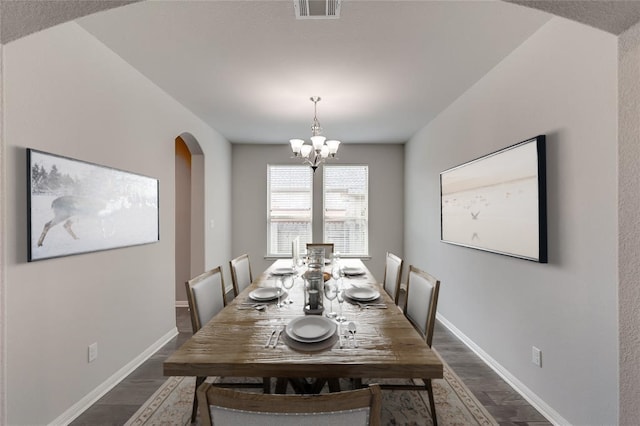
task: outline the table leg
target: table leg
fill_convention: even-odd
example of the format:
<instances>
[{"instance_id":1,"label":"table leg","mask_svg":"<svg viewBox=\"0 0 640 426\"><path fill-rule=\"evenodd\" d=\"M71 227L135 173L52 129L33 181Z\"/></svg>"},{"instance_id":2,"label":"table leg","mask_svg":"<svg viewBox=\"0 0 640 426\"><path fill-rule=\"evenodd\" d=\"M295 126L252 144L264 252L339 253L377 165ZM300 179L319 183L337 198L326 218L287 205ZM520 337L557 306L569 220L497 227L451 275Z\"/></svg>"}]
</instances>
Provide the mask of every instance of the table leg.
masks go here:
<instances>
[{"instance_id":1,"label":"table leg","mask_svg":"<svg viewBox=\"0 0 640 426\"><path fill-rule=\"evenodd\" d=\"M288 380L289 379L285 378L278 377L276 381L275 393L278 394L285 394L287 388Z\"/></svg>"}]
</instances>

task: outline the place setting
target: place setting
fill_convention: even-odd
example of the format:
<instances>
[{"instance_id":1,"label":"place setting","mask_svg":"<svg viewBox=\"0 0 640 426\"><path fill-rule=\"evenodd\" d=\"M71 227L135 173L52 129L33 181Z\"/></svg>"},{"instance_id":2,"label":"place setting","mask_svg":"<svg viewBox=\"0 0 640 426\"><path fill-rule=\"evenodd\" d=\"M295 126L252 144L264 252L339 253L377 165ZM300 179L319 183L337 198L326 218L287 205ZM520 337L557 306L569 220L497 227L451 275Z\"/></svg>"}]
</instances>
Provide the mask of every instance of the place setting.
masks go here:
<instances>
[{"instance_id":1,"label":"place setting","mask_svg":"<svg viewBox=\"0 0 640 426\"><path fill-rule=\"evenodd\" d=\"M283 340L287 346L297 351L312 352L323 350L333 347L338 342L337 329L337 322L323 316L315 315L304 315L296 318L292 320L284 327Z\"/></svg>"},{"instance_id":2,"label":"place setting","mask_svg":"<svg viewBox=\"0 0 640 426\"><path fill-rule=\"evenodd\" d=\"M366 273L364 269L357 267L356 267L345 266L341 268L343 273L345 277L354 278L364 277Z\"/></svg>"},{"instance_id":3,"label":"place setting","mask_svg":"<svg viewBox=\"0 0 640 426\"><path fill-rule=\"evenodd\" d=\"M345 298L351 304L360 306L362 308L371 308L386 309L387 307L386 303L380 302L381 298L380 299L381 294L379 290L374 287L368 286L352 286L344 290Z\"/></svg>"},{"instance_id":4,"label":"place setting","mask_svg":"<svg viewBox=\"0 0 640 426\"><path fill-rule=\"evenodd\" d=\"M267 305L275 303L279 307L284 306L286 302L281 300L288 297L288 292L280 287L259 287L250 292L246 301L239 304L238 309L241 310L247 310L254 309L259 311L263 311L266 309Z\"/></svg>"},{"instance_id":5,"label":"place setting","mask_svg":"<svg viewBox=\"0 0 640 426\"><path fill-rule=\"evenodd\" d=\"M286 276L297 275L297 272L295 268L291 267L278 267L280 268L276 268L270 272L270 275L276 277Z\"/></svg>"}]
</instances>

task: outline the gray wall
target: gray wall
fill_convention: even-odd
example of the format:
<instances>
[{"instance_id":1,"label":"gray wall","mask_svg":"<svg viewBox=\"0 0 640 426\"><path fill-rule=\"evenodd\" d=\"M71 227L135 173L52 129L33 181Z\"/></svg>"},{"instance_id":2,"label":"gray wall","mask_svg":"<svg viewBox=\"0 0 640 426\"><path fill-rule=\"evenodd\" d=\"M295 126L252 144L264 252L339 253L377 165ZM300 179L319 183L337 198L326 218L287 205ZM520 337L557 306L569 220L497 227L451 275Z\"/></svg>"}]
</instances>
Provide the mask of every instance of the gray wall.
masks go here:
<instances>
[{"instance_id":1,"label":"gray wall","mask_svg":"<svg viewBox=\"0 0 640 426\"><path fill-rule=\"evenodd\" d=\"M617 39L612 35L559 18L554 18L411 139L406 148L406 183L405 250L407 260L424 266L442 281L439 306L439 316L455 327L494 366L560 424L614 424L618 422L617 209ZM539 134L547 134L549 264L541 264L439 242L439 176L441 171ZM531 363L532 345L542 349L542 369Z\"/></svg>"},{"instance_id":2,"label":"gray wall","mask_svg":"<svg viewBox=\"0 0 640 426\"><path fill-rule=\"evenodd\" d=\"M332 164L369 164L369 248L371 259L364 261L378 280L382 280L384 269L384 256L388 250L402 256L403 242L403 217L404 191L403 187L404 151L403 145L376 145L343 143L339 150L339 160L332 161ZM265 258L267 247L267 229L266 225L267 203L267 184L266 180L268 164L299 164L299 160L291 159L291 151L286 141L281 145L266 145L234 144L232 148L232 210L233 214L232 227L232 252L234 257L244 253L249 254L254 275L264 270L273 260ZM320 167L314 175L314 192L322 191L322 171ZM322 204L314 206L314 220L321 220ZM318 240L319 236L314 232L314 239Z\"/></svg>"},{"instance_id":3,"label":"gray wall","mask_svg":"<svg viewBox=\"0 0 640 426\"><path fill-rule=\"evenodd\" d=\"M640 24L637 24L619 38L619 145L618 149L619 165L618 191L619 219L619 295L620 383L619 387L620 399L620 424L635 424L640 418L640 405L638 401L640 393L640 319L640 287L638 283L640 275L640 208L640 169L638 165L640 156L640 79Z\"/></svg>"},{"instance_id":4,"label":"gray wall","mask_svg":"<svg viewBox=\"0 0 640 426\"><path fill-rule=\"evenodd\" d=\"M206 262L210 265L228 259L230 246L228 236L230 209L216 207L230 205L230 147L227 141L72 21L3 45L3 137L4 144L3 173L7 178L1 192L7 203L1 220L9 224L2 236L5 245L12 248L6 255L5 284L7 303L1 312L7 323L5 353L7 424L65 424L76 412L102 393L175 334L175 234L174 181L175 137L189 131L204 148L206 174L206 221L216 219L216 229L207 228ZM160 242L151 244L27 263L26 151L28 147L155 177L160 180ZM98 343L98 360L87 363L87 347L94 342Z\"/></svg>"}]
</instances>

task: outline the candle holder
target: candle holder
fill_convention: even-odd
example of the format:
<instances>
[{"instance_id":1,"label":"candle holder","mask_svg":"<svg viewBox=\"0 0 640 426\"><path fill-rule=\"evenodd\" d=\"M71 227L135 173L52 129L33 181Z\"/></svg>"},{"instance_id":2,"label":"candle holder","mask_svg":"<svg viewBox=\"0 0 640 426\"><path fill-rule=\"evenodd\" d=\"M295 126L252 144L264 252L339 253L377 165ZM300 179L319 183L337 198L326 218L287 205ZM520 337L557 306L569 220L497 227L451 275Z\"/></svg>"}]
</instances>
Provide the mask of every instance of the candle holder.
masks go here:
<instances>
[{"instance_id":1,"label":"candle holder","mask_svg":"<svg viewBox=\"0 0 640 426\"><path fill-rule=\"evenodd\" d=\"M308 254L308 270L304 273L305 287L304 297L305 296L304 310L305 314L321 315L324 310L323 302L324 268L324 249L320 248L311 248Z\"/></svg>"}]
</instances>

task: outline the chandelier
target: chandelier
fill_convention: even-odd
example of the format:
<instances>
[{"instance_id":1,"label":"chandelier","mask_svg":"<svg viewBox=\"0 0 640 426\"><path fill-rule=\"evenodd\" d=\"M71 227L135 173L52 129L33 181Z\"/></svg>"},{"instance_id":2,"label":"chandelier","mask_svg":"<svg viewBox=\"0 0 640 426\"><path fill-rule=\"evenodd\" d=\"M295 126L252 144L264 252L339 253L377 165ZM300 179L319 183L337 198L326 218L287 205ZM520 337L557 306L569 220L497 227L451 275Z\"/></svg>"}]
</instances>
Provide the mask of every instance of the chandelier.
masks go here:
<instances>
[{"instance_id":1,"label":"chandelier","mask_svg":"<svg viewBox=\"0 0 640 426\"><path fill-rule=\"evenodd\" d=\"M311 145L305 143L303 139L291 139L290 142L294 157L301 157L304 163L310 165L314 173L319 165L324 162L326 158L336 158L338 147L341 141L335 140L327 140L322 134L322 128L317 118L317 104L322 98L315 96L309 99L314 103L314 117L312 127Z\"/></svg>"}]
</instances>

